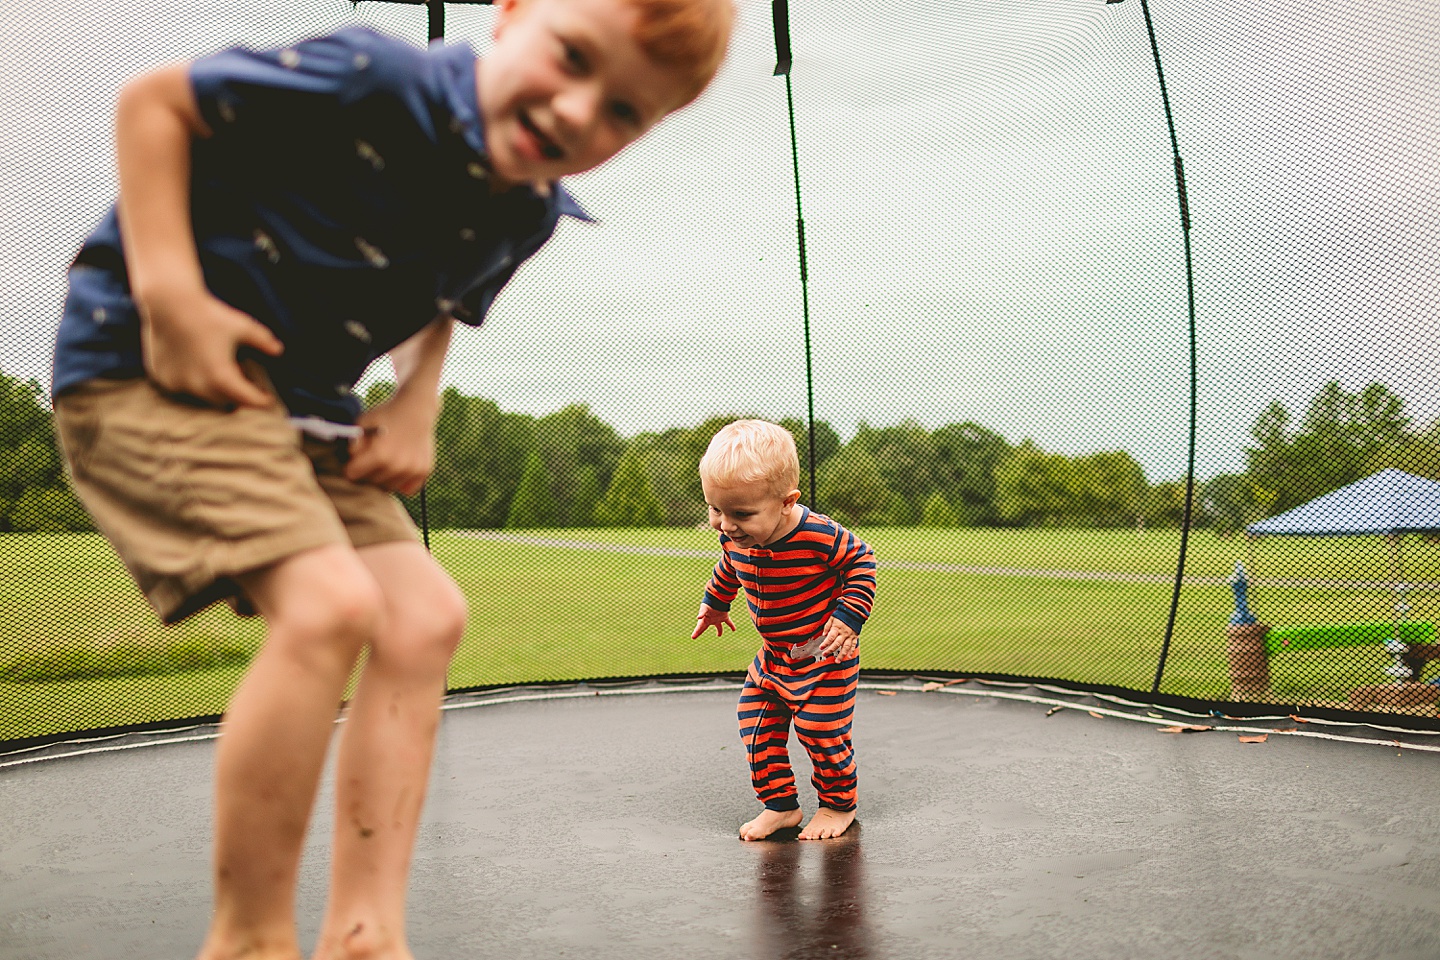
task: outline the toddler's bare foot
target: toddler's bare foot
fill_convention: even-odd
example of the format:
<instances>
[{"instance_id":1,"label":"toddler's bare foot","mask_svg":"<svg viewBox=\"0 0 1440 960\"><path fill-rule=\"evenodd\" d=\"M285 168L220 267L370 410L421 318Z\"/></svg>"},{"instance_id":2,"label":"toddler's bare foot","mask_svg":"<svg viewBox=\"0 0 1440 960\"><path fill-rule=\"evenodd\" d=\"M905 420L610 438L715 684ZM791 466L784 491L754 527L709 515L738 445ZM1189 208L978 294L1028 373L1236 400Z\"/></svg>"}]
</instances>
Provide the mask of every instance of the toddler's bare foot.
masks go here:
<instances>
[{"instance_id":1,"label":"toddler's bare foot","mask_svg":"<svg viewBox=\"0 0 1440 960\"><path fill-rule=\"evenodd\" d=\"M774 811L766 808L758 816L740 827L739 835L742 840L750 841L763 839L780 829L798 826L804 817L799 809L785 811Z\"/></svg>"},{"instance_id":2,"label":"toddler's bare foot","mask_svg":"<svg viewBox=\"0 0 1440 960\"><path fill-rule=\"evenodd\" d=\"M841 811L821 806L799 834L799 840L826 839L840 836L849 828L856 816L856 810Z\"/></svg>"}]
</instances>

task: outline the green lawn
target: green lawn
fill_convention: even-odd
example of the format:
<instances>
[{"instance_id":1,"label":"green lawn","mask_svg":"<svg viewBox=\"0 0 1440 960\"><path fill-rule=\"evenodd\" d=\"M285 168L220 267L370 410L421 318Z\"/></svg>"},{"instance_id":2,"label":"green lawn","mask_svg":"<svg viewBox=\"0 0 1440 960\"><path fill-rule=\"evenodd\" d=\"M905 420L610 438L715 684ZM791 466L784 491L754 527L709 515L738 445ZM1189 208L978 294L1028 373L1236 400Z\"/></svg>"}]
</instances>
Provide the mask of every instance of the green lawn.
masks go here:
<instances>
[{"instance_id":1,"label":"green lawn","mask_svg":"<svg viewBox=\"0 0 1440 960\"><path fill-rule=\"evenodd\" d=\"M1149 690L1163 640L1178 542L1175 532L875 529L864 533L883 562L1137 575L1163 578L1156 583L882 568L876 610L864 636L862 663L871 669L1029 675ZM704 529L541 531L538 536L701 553L693 557L610 552L508 543L437 531L431 546L471 599L471 622L452 672L453 687L619 676L742 670L753 654L757 636L741 611L736 633L690 640L696 607L713 563L714 535ZM1379 620L1393 616L1393 595L1384 589L1263 584L1267 580L1387 580L1391 555L1381 538L1263 541L1220 540L1203 531L1191 537L1188 574L1223 581L1183 589L1162 691L1221 700L1229 694L1224 628L1234 602L1226 581L1239 558L1259 581L1249 595L1256 614L1274 626ZM259 649L260 623L237 618L221 606L168 631L158 625L105 542L93 535L0 535L0 667L39 651L147 649L183 641L191 647ZM0 739L218 713L241 675L236 666L182 673L0 684ZM1271 661L1276 695L1300 702L1340 701L1356 684L1384 682L1387 659L1376 650L1284 654ZM1407 578L1440 582L1440 548L1412 536L1403 546ZM1410 595L1410 618L1436 620L1437 593L1417 592Z\"/></svg>"}]
</instances>

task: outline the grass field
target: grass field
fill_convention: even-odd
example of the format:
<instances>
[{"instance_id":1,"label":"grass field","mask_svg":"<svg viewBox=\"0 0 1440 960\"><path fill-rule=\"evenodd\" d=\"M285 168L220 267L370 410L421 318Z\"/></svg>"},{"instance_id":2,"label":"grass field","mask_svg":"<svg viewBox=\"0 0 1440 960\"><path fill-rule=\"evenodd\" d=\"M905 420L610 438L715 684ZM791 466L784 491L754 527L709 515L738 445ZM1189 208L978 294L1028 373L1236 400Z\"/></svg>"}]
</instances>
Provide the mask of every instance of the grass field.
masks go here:
<instances>
[{"instance_id":1,"label":"grass field","mask_svg":"<svg viewBox=\"0 0 1440 960\"><path fill-rule=\"evenodd\" d=\"M1035 676L1150 690L1163 641L1179 537L1171 532L895 529L865 530L882 563L877 609L864 634L862 663L870 669ZM696 607L714 561L714 534L700 529L539 531L538 536L657 551L646 553L575 549L434 533L431 547L471 600L471 622L450 677L453 687L606 677L743 670L758 639L741 612L736 633L690 641ZM128 650L162 663L171 647L200 652L259 649L261 625L217 607L171 630L159 627L107 545L97 535L0 535L0 667L62 655L69 662L120 657ZM1202 530L1193 535L1162 692L1206 698L1229 698L1224 626L1235 604L1227 582L1238 558L1252 576L1251 607L1272 626L1383 620L1393 615L1389 550L1383 538L1258 541L1221 540ZM182 672L0 683L0 739L220 713L243 669L243 663ZM1359 684L1385 682L1383 652L1366 649L1285 655L1271 661L1276 697L1297 702L1335 702ZM1404 543L1405 576L1412 581L1440 582L1440 548L1412 536ZM1436 619L1437 594L1431 589L1410 594L1410 619ZM986 567L985 574L952 569Z\"/></svg>"}]
</instances>

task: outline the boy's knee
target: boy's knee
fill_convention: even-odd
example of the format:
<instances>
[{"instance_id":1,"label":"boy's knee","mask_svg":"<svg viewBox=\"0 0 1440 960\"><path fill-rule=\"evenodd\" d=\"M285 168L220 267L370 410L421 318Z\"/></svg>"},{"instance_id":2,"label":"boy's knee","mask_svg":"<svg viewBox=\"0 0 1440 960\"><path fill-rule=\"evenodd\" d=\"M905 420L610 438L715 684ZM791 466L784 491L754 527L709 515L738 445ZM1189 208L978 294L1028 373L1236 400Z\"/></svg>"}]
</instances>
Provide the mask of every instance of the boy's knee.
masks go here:
<instances>
[{"instance_id":1,"label":"boy's knee","mask_svg":"<svg viewBox=\"0 0 1440 960\"><path fill-rule=\"evenodd\" d=\"M278 612L271 622L272 634L283 633L296 637L302 644L318 642L326 648L350 656L357 655L362 647L374 640L383 619L383 598L377 587L362 580L352 581L341 580L314 584L303 600L294 602Z\"/></svg>"},{"instance_id":2,"label":"boy's knee","mask_svg":"<svg viewBox=\"0 0 1440 960\"><path fill-rule=\"evenodd\" d=\"M427 614L429 643L448 662L458 647L468 619L468 604L461 590L447 578L443 588L438 591L433 605Z\"/></svg>"},{"instance_id":3,"label":"boy's knee","mask_svg":"<svg viewBox=\"0 0 1440 960\"><path fill-rule=\"evenodd\" d=\"M375 585L361 580L347 584L327 598L330 612L330 626L337 634L365 643L371 641L379 628L383 618L383 595Z\"/></svg>"},{"instance_id":4,"label":"boy's knee","mask_svg":"<svg viewBox=\"0 0 1440 960\"><path fill-rule=\"evenodd\" d=\"M390 622L376 639L376 654L403 659L407 667L425 669L431 667L442 669L447 667L460 643L468 617L468 607L464 596L448 577L442 577L420 595L400 598L398 608L392 605Z\"/></svg>"}]
</instances>

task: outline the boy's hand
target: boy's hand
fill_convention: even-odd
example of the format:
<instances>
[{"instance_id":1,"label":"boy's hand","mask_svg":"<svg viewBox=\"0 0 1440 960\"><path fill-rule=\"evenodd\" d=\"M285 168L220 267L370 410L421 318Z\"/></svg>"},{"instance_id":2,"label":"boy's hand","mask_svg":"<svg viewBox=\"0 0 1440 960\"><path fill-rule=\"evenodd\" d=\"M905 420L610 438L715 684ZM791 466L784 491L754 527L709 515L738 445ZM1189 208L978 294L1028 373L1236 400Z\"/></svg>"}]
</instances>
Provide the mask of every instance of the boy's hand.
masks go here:
<instances>
[{"instance_id":1,"label":"boy's hand","mask_svg":"<svg viewBox=\"0 0 1440 960\"><path fill-rule=\"evenodd\" d=\"M847 660L854 656L858 649L858 635L851 627L840 620L832 617L827 622L822 632L822 639L818 653L819 657L831 657L836 660Z\"/></svg>"},{"instance_id":2,"label":"boy's hand","mask_svg":"<svg viewBox=\"0 0 1440 960\"><path fill-rule=\"evenodd\" d=\"M409 496L418 493L433 470L435 454L434 421L415 405L408 405L393 398L362 413L357 422L366 433L351 443L351 453L344 475L352 481L369 483L383 489Z\"/></svg>"},{"instance_id":3,"label":"boy's hand","mask_svg":"<svg viewBox=\"0 0 1440 960\"><path fill-rule=\"evenodd\" d=\"M239 347L249 347L274 357L284 350L276 335L258 321L202 290L194 294L151 298L138 305L141 315L142 353L147 374L161 391L189 396L218 407L265 407L275 402L272 396L245 376L238 359Z\"/></svg>"},{"instance_id":4,"label":"boy's hand","mask_svg":"<svg viewBox=\"0 0 1440 960\"><path fill-rule=\"evenodd\" d=\"M702 602L700 607L697 626L692 635L692 640L699 637L712 626L717 630L717 637L724 635L724 627L728 625L732 632L736 629L727 612L712 607Z\"/></svg>"}]
</instances>

